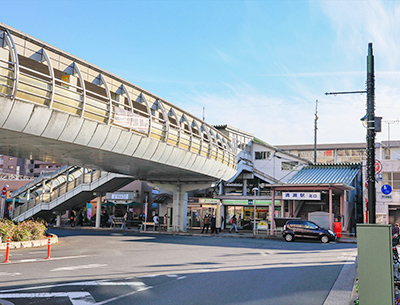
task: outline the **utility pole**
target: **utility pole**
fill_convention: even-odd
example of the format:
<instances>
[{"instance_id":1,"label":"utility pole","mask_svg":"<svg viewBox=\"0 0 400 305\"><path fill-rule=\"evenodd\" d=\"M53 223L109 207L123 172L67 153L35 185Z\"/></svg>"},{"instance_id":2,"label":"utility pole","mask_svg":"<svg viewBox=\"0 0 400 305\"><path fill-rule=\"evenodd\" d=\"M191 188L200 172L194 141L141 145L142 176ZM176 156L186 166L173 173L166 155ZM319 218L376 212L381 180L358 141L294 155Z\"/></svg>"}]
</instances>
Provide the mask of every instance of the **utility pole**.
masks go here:
<instances>
[{"instance_id":1,"label":"utility pole","mask_svg":"<svg viewBox=\"0 0 400 305\"><path fill-rule=\"evenodd\" d=\"M376 197L375 174L375 136L377 131L375 128L375 122L378 118L375 117L375 87L374 64L374 60L372 43L368 43L367 70L367 86L366 91L337 92L328 92L324 94L329 95L347 94L362 93L367 93L367 112L366 116L367 122L367 135L366 139L367 143L366 151L367 155L367 179L368 201L367 205L368 217L368 223L372 224L376 224Z\"/></svg>"},{"instance_id":2,"label":"utility pole","mask_svg":"<svg viewBox=\"0 0 400 305\"><path fill-rule=\"evenodd\" d=\"M205 121L205 106L203 106L203 121Z\"/></svg>"},{"instance_id":3,"label":"utility pole","mask_svg":"<svg viewBox=\"0 0 400 305\"><path fill-rule=\"evenodd\" d=\"M317 162L317 128L317 122L318 118L317 111L318 100L316 100L315 116L314 125L314 164L318 163Z\"/></svg>"},{"instance_id":4,"label":"utility pole","mask_svg":"<svg viewBox=\"0 0 400 305\"><path fill-rule=\"evenodd\" d=\"M376 133L375 128L375 87L374 64L374 59L373 52L372 43L368 43L367 70L367 178L368 200L367 204L368 210L368 224L376 224L376 197L375 174L375 137Z\"/></svg>"}]
</instances>

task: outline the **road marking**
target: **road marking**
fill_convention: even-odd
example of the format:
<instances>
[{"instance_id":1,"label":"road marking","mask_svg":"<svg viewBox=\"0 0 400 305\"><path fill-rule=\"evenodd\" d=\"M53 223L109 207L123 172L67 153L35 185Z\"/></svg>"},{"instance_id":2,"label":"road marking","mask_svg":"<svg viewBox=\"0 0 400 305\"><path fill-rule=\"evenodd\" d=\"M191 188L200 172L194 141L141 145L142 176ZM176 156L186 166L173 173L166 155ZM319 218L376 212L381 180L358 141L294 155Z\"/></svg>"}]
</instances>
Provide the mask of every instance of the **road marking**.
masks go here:
<instances>
[{"instance_id":1,"label":"road marking","mask_svg":"<svg viewBox=\"0 0 400 305\"><path fill-rule=\"evenodd\" d=\"M148 286L141 288L136 291L131 292L126 294L115 297L101 302L96 303L96 305L100 305L107 304L107 303L115 301L120 299L137 293L143 291L154 288L151 286Z\"/></svg>"},{"instance_id":2,"label":"road marking","mask_svg":"<svg viewBox=\"0 0 400 305\"><path fill-rule=\"evenodd\" d=\"M18 261L22 263L27 262L33 262L38 260L36 259L26 259Z\"/></svg>"},{"instance_id":3,"label":"road marking","mask_svg":"<svg viewBox=\"0 0 400 305\"><path fill-rule=\"evenodd\" d=\"M68 297L72 305L87 305L98 304L91 295L90 293L86 292L58 292L56 293L28 293L6 294L0 294L0 298L9 299L13 299L26 298L30 299L35 298L53 298Z\"/></svg>"},{"instance_id":4,"label":"road marking","mask_svg":"<svg viewBox=\"0 0 400 305\"><path fill-rule=\"evenodd\" d=\"M185 276L180 276L182 277L178 277L177 280L185 279L187 277Z\"/></svg>"},{"instance_id":5,"label":"road marking","mask_svg":"<svg viewBox=\"0 0 400 305\"><path fill-rule=\"evenodd\" d=\"M21 273L14 273L0 272L0 276L12 276L21 275Z\"/></svg>"},{"instance_id":6,"label":"road marking","mask_svg":"<svg viewBox=\"0 0 400 305\"><path fill-rule=\"evenodd\" d=\"M1 261L0 265L3 264L16 264L30 262L40 262L49 261L49 260L42 258L44 259L33 259L17 260L13 261L12 259L9 263L2 263ZM90 255L78 255L80 256L76 256L58 257L52 257L51 260L60 260L71 259L87 257Z\"/></svg>"},{"instance_id":7,"label":"road marking","mask_svg":"<svg viewBox=\"0 0 400 305\"><path fill-rule=\"evenodd\" d=\"M103 267L109 266L106 264L90 264L88 265L80 265L76 266L64 267L57 268L50 270L51 272L64 271L71 271L85 269L89 269Z\"/></svg>"},{"instance_id":8,"label":"road marking","mask_svg":"<svg viewBox=\"0 0 400 305\"><path fill-rule=\"evenodd\" d=\"M16 289L0 291L3 294L0 294L0 298L7 299L30 298L53 298L68 297L72 305L101 305L109 303L134 294L143 291L154 288L152 286L148 286L141 282L118 282L96 281L89 281L85 282L80 282L57 285L51 285ZM109 286L121 285L136 286L138 287L135 291L128 293L99 302L96 302L92 296L89 292L68 292L46 293L10 293L8 294L4 292L14 292L24 290L29 290L38 289L59 287L64 286L83 286L98 286L96 285L104 286L111 285Z\"/></svg>"},{"instance_id":9,"label":"road marking","mask_svg":"<svg viewBox=\"0 0 400 305\"><path fill-rule=\"evenodd\" d=\"M22 291L53 288L59 287L70 286L115 286L119 285L136 286L141 286L140 288L140 289L144 288L142 286L146 286L146 284L142 282L108 282L104 280L100 280L102 281L95 281L75 282L63 284L51 285L34 286L36 287L19 288L6 290L0 290L0 293L6 293Z\"/></svg>"},{"instance_id":10,"label":"road marking","mask_svg":"<svg viewBox=\"0 0 400 305\"><path fill-rule=\"evenodd\" d=\"M131 286L146 286L146 284L142 282L118 282L98 281L88 281L86 282L80 282L74 283L62 284L62 286L124 286L122 285Z\"/></svg>"}]
</instances>

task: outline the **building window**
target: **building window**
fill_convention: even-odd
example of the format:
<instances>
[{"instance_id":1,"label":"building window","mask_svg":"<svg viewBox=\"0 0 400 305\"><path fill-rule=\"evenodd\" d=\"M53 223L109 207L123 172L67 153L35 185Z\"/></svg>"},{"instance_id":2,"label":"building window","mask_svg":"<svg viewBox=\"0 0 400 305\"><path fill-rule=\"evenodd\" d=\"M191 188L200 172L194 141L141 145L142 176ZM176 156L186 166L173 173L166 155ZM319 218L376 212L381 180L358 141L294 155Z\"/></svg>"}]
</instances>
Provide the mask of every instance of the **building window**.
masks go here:
<instances>
[{"instance_id":1,"label":"building window","mask_svg":"<svg viewBox=\"0 0 400 305\"><path fill-rule=\"evenodd\" d=\"M396 172L394 172L393 175L393 183L392 185L393 189L399 190L400 188L400 173Z\"/></svg>"},{"instance_id":2,"label":"building window","mask_svg":"<svg viewBox=\"0 0 400 305\"><path fill-rule=\"evenodd\" d=\"M281 165L281 169L284 170L293 170L298 166L298 162L296 161L292 161L290 162L282 162Z\"/></svg>"},{"instance_id":3,"label":"building window","mask_svg":"<svg viewBox=\"0 0 400 305\"><path fill-rule=\"evenodd\" d=\"M384 159L386 160L390 160L391 158L391 153L389 148L384 148Z\"/></svg>"},{"instance_id":4,"label":"building window","mask_svg":"<svg viewBox=\"0 0 400 305\"><path fill-rule=\"evenodd\" d=\"M270 152L268 151L256 151L255 154L255 160L259 160L266 159L270 157Z\"/></svg>"},{"instance_id":5,"label":"building window","mask_svg":"<svg viewBox=\"0 0 400 305\"><path fill-rule=\"evenodd\" d=\"M15 167L11 165L12 166L8 166L8 169L13 169Z\"/></svg>"}]
</instances>

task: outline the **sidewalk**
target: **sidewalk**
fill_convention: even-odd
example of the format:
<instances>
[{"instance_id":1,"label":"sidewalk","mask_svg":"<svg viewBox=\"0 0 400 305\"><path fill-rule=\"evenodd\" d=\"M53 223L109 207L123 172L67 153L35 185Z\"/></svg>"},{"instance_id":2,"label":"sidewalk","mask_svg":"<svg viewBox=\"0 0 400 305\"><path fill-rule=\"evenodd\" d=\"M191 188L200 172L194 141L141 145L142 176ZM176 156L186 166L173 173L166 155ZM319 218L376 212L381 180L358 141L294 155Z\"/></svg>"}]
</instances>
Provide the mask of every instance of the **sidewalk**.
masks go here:
<instances>
[{"instance_id":1,"label":"sidewalk","mask_svg":"<svg viewBox=\"0 0 400 305\"><path fill-rule=\"evenodd\" d=\"M230 234L228 229L226 229L221 232L217 234L210 234L211 230L208 231L208 233L201 233L201 229L188 229L184 232L170 231L163 230L159 228L155 231L154 228L150 228L145 231L141 231L136 227L132 227L128 229L114 228L107 227L103 227L97 228L90 226L77 226L71 227L68 225L61 225L63 226L53 228L77 229L88 230L101 230L121 232L127 232L146 233L159 234L178 235L182 235L209 236L221 237L242 238L270 239L283 239L281 232L276 232L272 235L264 231L259 231L254 238L254 232L251 230L239 230L239 233L235 233L233 230ZM343 243L357 243L356 237L352 236L343 236L337 239L336 242Z\"/></svg>"}]
</instances>

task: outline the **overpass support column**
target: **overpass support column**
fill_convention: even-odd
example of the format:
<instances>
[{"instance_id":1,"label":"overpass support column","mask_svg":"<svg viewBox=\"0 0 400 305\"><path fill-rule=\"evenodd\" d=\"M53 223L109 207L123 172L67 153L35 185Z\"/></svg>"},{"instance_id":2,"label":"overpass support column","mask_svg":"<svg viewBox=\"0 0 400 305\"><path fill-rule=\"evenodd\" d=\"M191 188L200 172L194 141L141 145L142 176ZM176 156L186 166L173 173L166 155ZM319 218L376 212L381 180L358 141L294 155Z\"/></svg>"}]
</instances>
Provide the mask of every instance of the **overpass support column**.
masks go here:
<instances>
[{"instance_id":1,"label":"overpass support column","mask_svg":"<svg viewBox=\"0 0 400 305\"><path fill-rule=\"evenodd\" d=\"M56 227L60 227L61 225L61 212L58 212L56 218Z\"/></svg>"},{"instance_id":2,"label":"overpass support column","mask_svg":"<svg viewBox=\"0 0 400 305\"><path fill-rule=\"evenodd\" d=\"M95 228L100 228L101 211L101 202L102 198L101 195L97 197L96 214L96 221Z\"/></svg>"},{"instance_id":3,"label":"overpass support column","mask_svg":"<svg viewBox=\"0 0 400 305\"><path fill-rule=\"evenodd\" d=\"M192 184L188 184L179 182L172 184L158 184L152 183L151 185L173 192L173 206L172 223L179 231L186 232L187 216L187 210L188 192L191 191L203 189L210 187L211 183Z\"/></svg>"}]
</instances>

